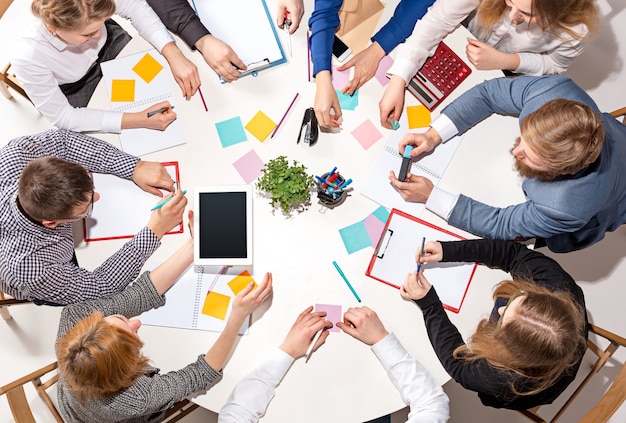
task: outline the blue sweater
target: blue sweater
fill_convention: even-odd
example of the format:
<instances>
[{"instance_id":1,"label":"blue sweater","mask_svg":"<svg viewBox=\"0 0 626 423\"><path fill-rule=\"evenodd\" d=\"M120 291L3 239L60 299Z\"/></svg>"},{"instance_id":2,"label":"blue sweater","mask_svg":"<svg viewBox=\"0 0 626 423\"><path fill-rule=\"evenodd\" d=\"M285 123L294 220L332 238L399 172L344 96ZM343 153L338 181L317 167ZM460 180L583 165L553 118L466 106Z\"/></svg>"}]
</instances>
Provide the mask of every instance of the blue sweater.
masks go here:
<instances>
[{"instance_id":1,"label":"blue sweater","mask_svg":"<svg viewBox=\"0 0 626 423\"><path fill-rule=\"evenodd\" d=\"M310 43L311 56L313 63L313 76L322 70L331 70L332 47L335 32L340 23L338 14L344 0L315 0L314 10L309 21L309 26L311 30ZM387 54L406 39L412 33L416 23L425 13L434 0L401 0L395 10L392 18L371 39L379 44Z\"/></svg>"},{"instance_id":2,"label":"blue sweater","mask_svg":"<svg viewBox=\"0 0 626 423\"><path fill-rule=\"evenodd\" d=\"M613 231L626 222L626 132L625 126L608 114L602 114L606 134L600 156L594 163L576 174L564 176L552 181L542 181L535 178L524 180L522 186L528 201L504 208L492 207L462 195L453 209L448 222L453 225L483 237L502 239L537 236L545 238L548 247L555 252L567 252L582 249L602 239L607 231ZM441 112L453 121L461 134L493 113L519 117L520 122L528 115L550 100L562 98L583 102L599 113L598 107L588 95L570 79L562 77L545 76L535 77L500 78L484 82L465 93Z\"/></svg>"}]
</instances>

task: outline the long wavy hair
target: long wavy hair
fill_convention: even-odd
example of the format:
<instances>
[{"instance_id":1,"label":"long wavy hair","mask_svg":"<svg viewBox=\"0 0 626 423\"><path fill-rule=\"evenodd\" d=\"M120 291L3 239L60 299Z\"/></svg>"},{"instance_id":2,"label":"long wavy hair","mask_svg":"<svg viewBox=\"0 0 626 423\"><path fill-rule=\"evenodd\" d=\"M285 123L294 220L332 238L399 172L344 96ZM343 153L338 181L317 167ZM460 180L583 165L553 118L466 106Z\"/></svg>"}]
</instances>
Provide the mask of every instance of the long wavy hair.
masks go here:
<instances>
[{"instance_id":1,"label":"long wavy hair","mask_svg":"<svg viewBox=\"0 0 626 423\"><path fill-rule=\"evenodd\" d=\"M528 381L524 385L529 389L521 391L516 388L514 379L510 383L513 392L518 395L531 395L543 391L577 363L586 349L586 324L584 307L577 303L568 292L551 290L531 282L508 280L499 283L494 289L493 298L509 298L519 289L526 291L514 317L503 326L497 327L497 322L489 319L482 320L467 344L457 347L453 353L454 358L468 361L485 360L492 366L509 371Z\"/></svg>"},{"instance_id":2,"label":"long wavy hair","mask_svg":"<svg viewBox=\"0 0 626 423\"><path fill-rule=\"evenodd\" d=\"M105 321L101 312L95 310L91 315L81 320L62 337L57 342L57 357L60 375L67 381L68 389L76 393L80 401L111 397L134 384L137 378L144 374L149 360L141 352L143 343L137 335L116 326L112 325Z\"/></svg>"},{"instance_id":3,"label":"long wavy hair","mask_svg":"<svg viewBox=\"0 0 626 423\"><path fill-rule=\"evenodd\" d=\"M543 30L551 33L558 37L563 32L576 39L583 39L585 34L579 34L569 28L582 23L586 26L589 32L595 32L599 27L599 10L594 0L532 0L532 13L537 16L537 22ZM492 29L501 19L507 8L505 0L483 0L478 7L477 20L478 27L483 35L490 33Z\"/></svg>"}]
</instances>

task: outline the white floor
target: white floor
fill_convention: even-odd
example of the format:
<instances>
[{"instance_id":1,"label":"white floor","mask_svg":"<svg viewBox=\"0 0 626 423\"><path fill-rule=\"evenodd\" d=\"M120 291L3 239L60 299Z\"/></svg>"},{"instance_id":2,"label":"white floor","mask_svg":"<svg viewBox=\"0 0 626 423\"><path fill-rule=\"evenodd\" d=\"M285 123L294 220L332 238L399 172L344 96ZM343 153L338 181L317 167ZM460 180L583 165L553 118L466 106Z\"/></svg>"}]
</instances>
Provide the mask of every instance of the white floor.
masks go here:
<instances>
[{"instance_id":1,"label":"white floor","mask_svg":"<svg viewBox=\"0 0 626 423\"><path fill-rule=\"evenodd\" d=\"M623 305L626 294L626 226L622 226L618 231L607 235L606 239L592 247L580 252L559 255L551 254L577 280L584 290L591 321L626 337L626 322ZM626 73L624 59L626 55L626 2L622 0L599 0L603 15L603 27L593 42L577 60L567 74L590 93L604 112L626 106ZM14 319L7 322L0 321L0 385L7 383L54 360L53 348L60 309L25 305L10 308ZM473 422L499 422L505 420L514 423L528 421L512 412L483 407L474 393L465 390L453 381L443 386L450 397L452 417L450 423ZM10 101L0 98L0 127L2 131L0 145L17 136L40 131L51 127L34 109L29 103L21 99ZM17 27L14 15L7 14L0 23L0 64L6 61L6 46L10 44L11 32ZM571 414L566 414L562 420L566 423L576 421L578 416L584 414L585 404L592 403L585 397L575 404ZM204 410L198 410L184 420L188 422L215 422L215 414ZM11 416L5 399L0 399L0 423L12 422ZM618 365L626 359L626 352L622 352L609 365L605 373L614 374ZM615 423L626 421L626 406L622 406L610 422ZM603 374L592 385L591 391L598 396L603 392ZM392 415L394 422L406 421L406 409ZM15 0L22 5L28 5L29 0ZM48 418L40 421L52 421Z\"/></svg>"}]
</instances>

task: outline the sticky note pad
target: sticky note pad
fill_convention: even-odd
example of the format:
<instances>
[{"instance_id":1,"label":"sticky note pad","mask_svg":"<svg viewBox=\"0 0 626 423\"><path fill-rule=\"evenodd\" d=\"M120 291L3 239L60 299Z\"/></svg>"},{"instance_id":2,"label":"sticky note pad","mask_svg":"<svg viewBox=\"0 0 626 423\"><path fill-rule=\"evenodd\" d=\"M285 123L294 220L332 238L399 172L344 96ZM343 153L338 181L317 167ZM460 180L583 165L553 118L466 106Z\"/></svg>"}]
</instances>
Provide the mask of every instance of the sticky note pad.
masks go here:
<instances>
[{"instance_id":1,"label":"sticky note pad","mask_svg":"<svg viewBox=\"0 0 626 423\"><path fill-rule=\"evenodd\" d=\"M257 286L256 282L247 270L245 270L237 276L227 283L227 284L235 295L238 295L240 291L244 289L250 282L254 283L255 289Z\"/></svg>"},{"instance_id":2,"label":"sticky note pad","mask_svg":"<svg viewBox=\"0 0 626 423\"><path fill-rule=\"evenodd\" d=\"M340 235L344 243L346 249L349 254L372 245L370 237L363 221L361 221L343 228L339 230Z\"/></svg>"},{"instance_id":3,"label":"sticky note pad","mask_svg":"<svg viewBox=\"0 0 626 423\"><path fill-rule=\"evenodd\" d=\"M337 66L332 66L332 84L335 89L340 91L347 85L350 80L350 69L342 71L337 70Z\"/></svg>"},{"instance_id":4,"label":"sticky note pad","mask_svg":"<svg viewBox=\"0 0 626 423\"><path fill-rule=\"evenodd\" d=\"M380 139L382 138L382 135L374 125L368 118L367 120L360 125L355 129L351 133L357 140L362 147L367 150L371 146Z\"/></svg>"},{"instance_id":5,"label":"sticky note pad","mask_svg":"<svg viewBox=\"0 0 626 423\"><path fill-rule=\"evenodd\" d=\"M125 80L115 79L110 82L112 83L111 90L111 102L134 102L135 94L135 80Z\"/></svg>"},{"instance_id":6,"label":"sticky note pad","mask_svg":"<svg viewBox=\"0 0 626 423\"><path fill-rule=\"evenodd\" d=\"M384 222L379 219L374 214L370 214L364 221L364 225L370 238L372 246L376 246L383 232L384 228L386 222Z\"/></svg>"},{"instance_id":7,"label":"sticky note pad","mask_svg":"<svg viewBox=\"0 0 626 423\"><path fill-rule=\"evenodd\" d=\"M384 223L386 223L390 214L389 210L382 206L380 206L371 214L374 216Z\"/></svg>"},{"instance_id":8,"label":"sticky note pad","mask_svg":"<svg viewBox=\"0 0 626 423\"><path fill-rule=\"evenodd\" d=\"M134 72L148 84L154 79L163 68L161 64L148 53L146 53L132 69Z\"/></svg>"},{"instance_id":9,"label":"sticky note pad","mask_svg":"<svg viewBox=\"0 0 626 423\"><path fill-rule=\"evenodd\" d=\"M212 291L207 294L203 306L202 313L209 316L224 320L227 314L230 298L231 297Z\"/></svg>"},{"instance_id":10,"label":"sticky note pad","mask_svg":"<svg viewBox=\"0 0 626 423\"><path fill-rule=\"evenodd\" d=\"M406 107L408 122L409 129L421 128L428 127L431 122L431 117L430 112L425 106L421 105L414 106L410 106Z\"/></svg>"},{"instance_id":11,"label":"sticky note pad","mask_svg":"<svg viewBox=\"0 0 626 423\"><path fill-rule=\"evenodd\" d=\"M247 184L249 184L260 176L265 165L262 160L254 150L250 150L250 151L234 162L233 165Z\"/></svg>"},{"instance_id":12,"label":"sticky note pad","mask_svg":"<svg viewBox=\"0 0 626 423\"><path fill-rule=\"evenodd\" d=\"M352 96L345 94L341 93L341 91L337 90L336 91L340 105L343 110L354 110L358 105L358 100L359 90L357 89Z\"/></svg>"},{"instance_id":13,"label":"sticky note pad","mask_svg":"<svg viewBox=\"0 0 626 423\"><path fill-rule=\"evenodd\" d=\"M247 137L243 126L240 117L238 116L215 124L222 147L225 148L247 140Z\"/></svg>"},{"instance_id":14,"label":"sticky note pad","mask_svg":"<svg viewBox=\"0 0 626 423\"><path fill-rule=\"evenodd\" d=\"M276 123L271 120L266 114L259 110L254 117L249 121L245 128L260 141L262 142L269 136L276 126Z\"/></svg>"},{"instance_id":15,"label":"sticky note pad","mask_svg":"<svg viewBox=\"0 0 626 423\"><path fill-rule=\"evenodd\" d=\"M383 57L379 63L377 70L375 74L375 77L382 86L386 86L390 81L386 74L392 65L394 61L389 55Z\"/></svg>"},{"instance_id":16,"label":"sticky note pad","mask_svg":"<svg viewBox=\"0 0 626 423\"><path fill-rule=\"evenodd\" d=\"M336 325L337 322L343 321L342 313L342 309L341 305L321 304L315 304L315 310L316 312L320 311L324 311L328 314L325 317L325 319L331 322L334 326L328 331L333 332L340 332L339 328Z\"/></svg>"}]
</instances>

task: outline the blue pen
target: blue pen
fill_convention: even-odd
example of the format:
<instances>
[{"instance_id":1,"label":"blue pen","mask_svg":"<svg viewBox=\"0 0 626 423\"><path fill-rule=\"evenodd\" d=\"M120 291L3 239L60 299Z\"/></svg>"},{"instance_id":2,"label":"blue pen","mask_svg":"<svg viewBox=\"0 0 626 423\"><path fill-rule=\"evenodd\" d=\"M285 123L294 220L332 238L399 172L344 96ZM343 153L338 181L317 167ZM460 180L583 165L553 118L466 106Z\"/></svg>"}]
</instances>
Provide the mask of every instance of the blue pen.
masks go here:
<instances>
[{"instance_id":1,"label":"blue pen","mask_svg":"<svg viewBox=\"0 0 626 423\"><path fill-rule=\"evenodd\" d=\"M155 206L155 207L152 208L151 211L154 211L161 208L173 198L173 196L171 196ZM185 195L187 191L188 190L183 190L181 195Z\"/></svg>"},{"instance_id":2,"label":"blue pen","mask_svg":"<svg viewBox=\"0 0 626 423\"><path fill-rule=\"evenodd\" d=\"M330 179L333 174L334 174L337 169L336 165L328 174L326 177L328 179Z\"/></svg>"},{"instance_id":3,"label":"blue pen","mask_svg":"<svg viewBox=\"0 0 626 423\"><path fill-rule=\"evenodd\" d=\"M334 187L337 185L334 183L330 182L324 178L316 175L315 178L327 185L330 186Z\"/></svg>"},{"instance_id":4,"label":"blue pen","mask_svg":"<svg viewBox=\"0 0 626 423\"><path fill-rule=\"evenodd\" d=\"M360 302L362 301L352 286L339 266L336 262L337 261L333 261L333 264L336 269L351 291L359 303Z\"/></svg>"},{"instance_id":5,"label":"blue pen","mask_svg":"<svg viewBox=\"0 0 626 423\"><path fill-rule=\"evenodd\" d=\"M417 273L419 274L421 267L422 263L421 262L421 258L423 257L424 251L425 241L425 237L423 237L420 253L419 257L419 261L417 267Z\"/></svg>"}]
</instances>

